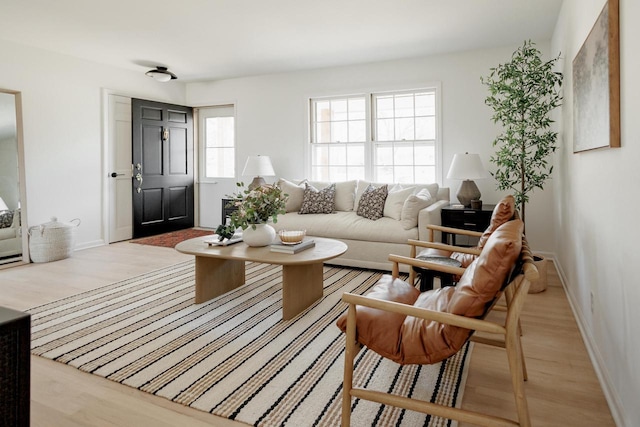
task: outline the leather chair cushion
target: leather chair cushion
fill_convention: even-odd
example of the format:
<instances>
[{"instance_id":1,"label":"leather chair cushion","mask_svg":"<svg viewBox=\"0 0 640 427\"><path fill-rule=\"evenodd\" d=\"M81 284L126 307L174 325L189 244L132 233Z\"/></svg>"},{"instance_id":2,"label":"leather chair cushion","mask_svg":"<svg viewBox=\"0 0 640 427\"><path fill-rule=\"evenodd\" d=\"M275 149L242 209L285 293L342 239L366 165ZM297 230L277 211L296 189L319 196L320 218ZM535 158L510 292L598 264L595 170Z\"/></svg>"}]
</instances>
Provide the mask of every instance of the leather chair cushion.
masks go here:
<instances>
[{"instance_id":1,"label":"leather chair cushion","mask_svg":"<svg viewBox=\"0 0 640 427\"><path fill-rule=\"evenodd\" d=\"M483 233L479 240L477 247L481 249L484 247L490 235L499 227L503 224L512 219L515 213L515 198L511 195L507 195L497 204L493 210L489 226Z\"/></svg>"},{"instance_id":2,"label":"leather chair cushion","mask_svg":"<svg viewBox=\"0 0 640 427\"><path fill-rule=\"evenodd\" d=\"M390 276L383 276L368 295L375 298L404 303L431 310L456 314L469 317L482 318L501 293L501 289L520 253L523 224L520 220L513 220L499 227L489 238L482 253L466 270L456 287L448 287L421 293L414 287L398 279L392 280ZM375 352L400 364L433 364L445 359L456 353L464 344L472 332L467 329L445 325L438 322L402 315L384 312L380 310L357 306L357 340ZM338 327L346 331L346 313L338 321Z\"/></svg>"},{"instance_id":3,"label":"leather chair cushion","mask_svg":"<svg viewBox=\"0 0 640 427\"><path fill-rule=\"evenodd\" d=\"M365 345L384 357L393 360L397 359L399 352L401 329L406 316L363 306L356 306L356 340ZM420 290L400 279L393 279L391 275L383 275L370 291L366 295L372 298L397 302L412 306L420 295ZM346 331L347 317L345 312L337 321L337 326L344 332Z\"/></svg>"}]
</instances>

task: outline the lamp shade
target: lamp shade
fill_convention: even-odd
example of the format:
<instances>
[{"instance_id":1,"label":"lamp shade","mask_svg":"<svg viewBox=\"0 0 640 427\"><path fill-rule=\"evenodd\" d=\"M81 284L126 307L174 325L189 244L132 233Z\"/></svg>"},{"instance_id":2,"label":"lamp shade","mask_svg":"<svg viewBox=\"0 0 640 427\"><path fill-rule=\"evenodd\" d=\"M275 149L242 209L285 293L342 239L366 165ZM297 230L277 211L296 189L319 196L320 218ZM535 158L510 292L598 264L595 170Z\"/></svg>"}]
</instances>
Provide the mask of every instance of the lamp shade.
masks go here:
<instances>
[{"instance_id":1,"label":"lamp shade","mask_svg":"<svg viewBox=\"0 0 640 427\"><path fill-rule=\"evenodd\" d=\"M465 154L455 154L447 175L447 179L471 180L488 178L487 172L483 165L479 155L475 154L463 153Z\"/></svg>"},{"instance_id":2,"label":"lamp shade","mask_svg":"<svg viewBox=\"0 0 640 427\"><path fill-rule=\"evenodd\" d=\"M257 156L249 156L245 164L242 174L244 176L275 176L275 172L274 170L269 156L255 155Z\"/></svg>"},{"instance_id":3,"label":"lamp shade","mask_svg":"<svg viewBox=\"0 0 640 427\"><path fill-rule=\"evenodd\" d=\"M269 156L263 156L257 155L255 156L249 156L245 164L242 174L244 176L254 176L253 180L248 187L250 191L265 184L265 180L261 177L266 176L275 176L275 172L271 163Z\"/></svg>"}]
</instances>

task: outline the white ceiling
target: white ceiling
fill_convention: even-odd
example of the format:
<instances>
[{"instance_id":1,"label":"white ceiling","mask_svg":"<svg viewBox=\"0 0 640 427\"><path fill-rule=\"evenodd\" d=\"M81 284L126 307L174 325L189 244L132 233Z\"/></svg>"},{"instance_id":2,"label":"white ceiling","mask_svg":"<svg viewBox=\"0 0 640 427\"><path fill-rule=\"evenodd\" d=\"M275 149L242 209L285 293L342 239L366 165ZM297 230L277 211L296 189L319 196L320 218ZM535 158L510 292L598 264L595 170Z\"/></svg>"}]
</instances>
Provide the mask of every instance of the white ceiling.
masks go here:
<instances>
[{"instance_id":1,"label":"white ceiling","mask_svg":"<svg viewBox=\"0 0 640 427\"><path fill-rule=\"evenodd\" d=\"M438 53L495 47L521 43L524 39L541 40L550 39L563 0L173 0L0 0L0 38L123 68L144 72L158 65L167 66L184 82L281 72L423 56Z\"/></svg>"}]
</instances>

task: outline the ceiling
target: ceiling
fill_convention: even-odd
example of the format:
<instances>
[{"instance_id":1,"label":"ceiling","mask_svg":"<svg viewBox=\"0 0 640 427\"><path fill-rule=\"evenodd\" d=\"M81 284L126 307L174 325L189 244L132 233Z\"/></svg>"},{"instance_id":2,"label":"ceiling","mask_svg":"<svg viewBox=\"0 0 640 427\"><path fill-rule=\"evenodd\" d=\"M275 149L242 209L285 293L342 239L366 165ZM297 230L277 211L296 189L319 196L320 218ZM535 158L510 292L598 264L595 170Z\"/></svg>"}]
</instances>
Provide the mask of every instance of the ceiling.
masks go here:
<instances>
[{"instance_id":1,"label":"ceiling","mask_svg":"<svg viewBox=\"0 0 640 427\"><path fill-rule=\"evenodd\" d=\"M2 19L0 38L143 73L157 65L166 66L184 82L292 71L423 56L441 53L519 44L526 39L549 40L563 0L182 0L178 1L160 0L0 0Z\"/></svg>"}]
</instances>

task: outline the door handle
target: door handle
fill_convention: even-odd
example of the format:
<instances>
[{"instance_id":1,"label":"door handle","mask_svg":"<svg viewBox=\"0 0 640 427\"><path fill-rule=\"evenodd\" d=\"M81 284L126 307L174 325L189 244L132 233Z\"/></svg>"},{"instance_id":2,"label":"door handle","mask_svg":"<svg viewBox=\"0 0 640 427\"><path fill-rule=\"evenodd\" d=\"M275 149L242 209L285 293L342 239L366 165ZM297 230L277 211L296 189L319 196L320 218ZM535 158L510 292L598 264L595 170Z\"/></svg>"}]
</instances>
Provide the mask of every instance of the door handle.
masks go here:
<instances>
[{"instance_id":1,"label":"door handle","mask_svg":"<svg viewBox=\"0 0 640 427\"><path fill-rule=\"evenodd\" d=\"M136 190L139 194L141 192L141 188L143 180L142 175L141 173L137 173L135 176L135 178L138 182L138 186Z\"/></svg>"},{"instance_id":2,"label":"door handle","mask_svg":"<svg viewBox=\"0 0 640 427\"><path fill-rule=\"evenodd\" d=\"M109 175L113 178L114 178L118 176L123 176L126 174L122 173L118 174L119 173L113 172Z\"/></svg>"}]
</instances>

